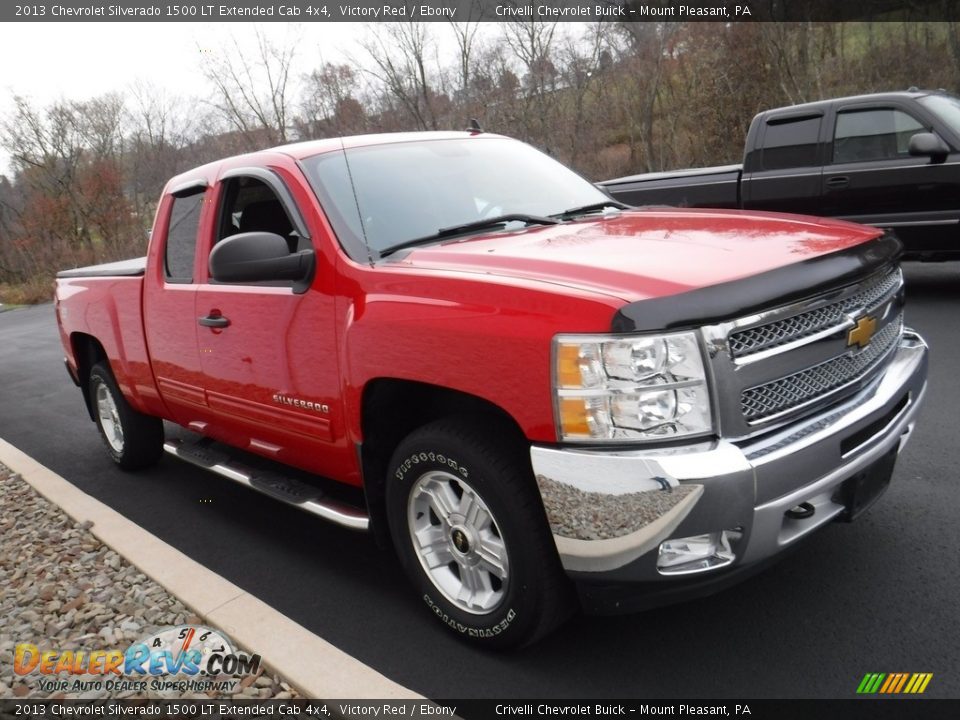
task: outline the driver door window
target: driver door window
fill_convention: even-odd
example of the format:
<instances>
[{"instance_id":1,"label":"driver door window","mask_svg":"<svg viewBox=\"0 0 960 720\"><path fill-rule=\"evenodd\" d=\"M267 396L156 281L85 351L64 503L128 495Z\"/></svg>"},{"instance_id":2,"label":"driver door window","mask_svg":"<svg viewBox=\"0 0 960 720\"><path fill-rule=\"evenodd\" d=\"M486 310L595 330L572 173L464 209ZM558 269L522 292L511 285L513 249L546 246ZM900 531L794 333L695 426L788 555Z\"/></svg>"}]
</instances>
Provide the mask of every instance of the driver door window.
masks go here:
<instances>
[{"instance_id":1,"label":"driver door window","mask_svg":"<svg viewBox=\"0 0 960 720\"><path fill-rule=\"evenodd\" d=\"M237 177L224 182L223 197L218 230L215 242L235 234L259 231L279 234L287 240L291 253L309 247L309 241L299 237L294 231L293 225L287 212L276 194L266 183L251 177Z\"/></svg>"},{"instance_id":2,"label":"driver door window","mask_svg":"<svg viewBox=\"0 0 960 720\"><path fill-rule=\"evenodd\" d=\"M890 108L842 112L837 117L833 145L833 164L864 162L908 157L909 140L914 134L924 131L924 127L907 113Z\"/></svg>"}]
</instances>

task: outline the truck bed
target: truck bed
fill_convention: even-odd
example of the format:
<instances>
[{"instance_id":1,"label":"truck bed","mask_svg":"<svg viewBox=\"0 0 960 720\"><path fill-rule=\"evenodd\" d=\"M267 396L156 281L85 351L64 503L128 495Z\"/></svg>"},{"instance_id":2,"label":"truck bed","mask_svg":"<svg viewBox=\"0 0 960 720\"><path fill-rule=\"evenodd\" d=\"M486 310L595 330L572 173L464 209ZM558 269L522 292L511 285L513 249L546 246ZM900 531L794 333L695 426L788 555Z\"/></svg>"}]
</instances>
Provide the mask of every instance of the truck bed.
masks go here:
<instances>
[{"instance_id":1,"label":"truck bed","mask_svg":"<svg viewBox=\"0 0 960 720\"><path fill-rule=\"evenodd\" d=\"M65 358L73 378L78 377L78 364L90 355L91 341L102 349L101 353L108 361L120 387L133 407L137 410L159 414L158 395L153 378L145 340L142 312L142 289L145 272L145 258L60 271L57 276L55 302L62 340L67 353Z\"/></svg>"},{"instance_id":2,"label":"truck bed","mask_svg":"<svg viewBox=\"0 0 960 720\"><path fill-rule=\"evenodd\" d=\"M681 207L739 208L739 182L743 165L734 164L708 168L652 173L622 177L597 183L599 187L611 194L614 198L630 205L669 205Z\"/></svg>"},{"instance_id":3,"label":"truck bed","mask_svg":"<svg viewBox=\"0 0 960 720\"><path fill-rule=\"evenodd\" d=\"M108 277L135 277L144 275L146 266L146 256L138 258L65 270L56 273L58 278Z\"/></svg>"}]
</instances>

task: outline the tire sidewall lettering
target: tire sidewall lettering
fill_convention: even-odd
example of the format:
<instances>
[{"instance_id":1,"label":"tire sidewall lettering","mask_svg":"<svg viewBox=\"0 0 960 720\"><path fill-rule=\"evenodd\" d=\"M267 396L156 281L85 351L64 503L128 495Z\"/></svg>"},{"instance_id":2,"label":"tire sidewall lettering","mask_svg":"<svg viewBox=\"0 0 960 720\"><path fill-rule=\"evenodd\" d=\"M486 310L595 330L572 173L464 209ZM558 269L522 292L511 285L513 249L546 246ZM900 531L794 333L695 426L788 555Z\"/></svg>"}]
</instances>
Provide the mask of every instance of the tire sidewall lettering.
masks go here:
<instances>
[{"instance_id":1,"label":"tire sidewall lettering","mask_svg":"<svg viewBox=\"0 0 960 720\"><path fill-rule=\"evenodd\" d=\"M437 604L432 599L428 594L423 594L423 600L439 620L455 631L472 638L488 638L497 636L506 631L517 616L513 608L509 608L502 620L489 627L479 627L467 625L452 617Z\"/></svg>"},{"instance_id":2,"label":"tire sidewall lettering","mask_svg":"<svg viewBox=\"0 0 960 720\"><path fill-rule=\"evenodd\" d=\"M489 625L476 625L464 619L463 614L447 607L444 601L435 601L428 592L421 597L439 621L462 636L480 639L497 637L507 632L514 623L517 613L513 607L501 608L488 615L477 618L479 622L489 622ZM395 478L409 488L417 477L430 470L431 463L437 468L450 472L464 479L470 478L469 468L459 459L448 454L424 449L418 449L396 463Z\"/></svg>"},{"instance_id":3,"label":"tire sidewall lettering","mask_svg":"<svg viewBox=\"0 0 960 720\"><path fill-rule=\"evenodd\" d=\"M442 454L431 451L420 451L412 454L400 462L394 474L395 479L403 481L413 467L423 463L433 462L445 467L457 473L464 479L469 478L470 474L468 468L457 460Z\"/></svg>"},{"instance_id":4,"label":"tire sidewall lettering","mask_svg":"<svg viewBox=\"0 0 960 720\"><path fill-rule=\"evenodd\" d=\"M543 634L564 619L568 597L559 563L543 553L555 552L545 524L534 503L539 497L526 464L518 463L519 453L507 453L500 437L471 420L443 419L417 429L398 446L390 460L385 494L387 515L392 541L404 570L418 590L418 594L430 613L457 638L490 648L517 647ZM497 521L498 531L509 553L510 571L508 585L494 606L479 613L449 600L443 588L448 587L426 570L410 528L421 526L421 516L413 517L411 510L418 501L413 494L418 484L440 480L454 484L458 480L482 497Z\"/></svg>"}]
</instances>

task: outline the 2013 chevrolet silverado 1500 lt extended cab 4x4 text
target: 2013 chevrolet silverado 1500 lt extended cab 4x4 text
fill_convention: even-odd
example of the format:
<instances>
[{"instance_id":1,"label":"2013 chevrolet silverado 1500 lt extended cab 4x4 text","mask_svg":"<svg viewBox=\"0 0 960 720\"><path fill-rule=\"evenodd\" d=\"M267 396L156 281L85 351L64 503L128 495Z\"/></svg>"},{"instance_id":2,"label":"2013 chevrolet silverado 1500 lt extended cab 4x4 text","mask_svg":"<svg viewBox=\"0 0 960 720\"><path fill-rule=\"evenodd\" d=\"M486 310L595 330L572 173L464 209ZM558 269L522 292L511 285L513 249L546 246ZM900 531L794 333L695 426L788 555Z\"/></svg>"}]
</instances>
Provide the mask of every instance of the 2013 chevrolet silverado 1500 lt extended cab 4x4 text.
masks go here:
<instances>
[{"instance_id":1,"label":"2013 chevrolet silverado 1500 lt extended cab 4x4 text","mask_svg":"<svg viewBox=\"0 0 960 720\"><path fill-rule=\"evenodd\" d=\"M661 204L691 207L738 208L779 211L840 218L895 230L905 246L907 259L960 260L960 99L941 92L911 91L841 98L769 110L756 115L749 128L742 165L647 174L620 178L599 183L614 197L630 205Z\"/></svg>"},{"instance_id":2,"label":"2013 chevrolet silverado 1500 lt extended cab 4x4 text","mask_svg":"<svg viewBox=\"0 0 960 720\"><path fill-rule=\"evenodd\" d=\"M843 222L738 211L624 210L587 181L529 146L507 138L476 132L370 136L294 144L206 165L171 180L162 195L146 259L61 272L55 302L68 367L113 459L126 470L154 463L165 451L325 518L390 540L427 609L457 635L499 648L531 641L559 624L579 604L595 613L641 608L717 589L759 567L831 519L852 519L884 490L919 408L926 384L927 352L923 339L904 327L900 243L888 233ZM163 419L193 431L164 430Z\"/></svg>"}]
</instances>

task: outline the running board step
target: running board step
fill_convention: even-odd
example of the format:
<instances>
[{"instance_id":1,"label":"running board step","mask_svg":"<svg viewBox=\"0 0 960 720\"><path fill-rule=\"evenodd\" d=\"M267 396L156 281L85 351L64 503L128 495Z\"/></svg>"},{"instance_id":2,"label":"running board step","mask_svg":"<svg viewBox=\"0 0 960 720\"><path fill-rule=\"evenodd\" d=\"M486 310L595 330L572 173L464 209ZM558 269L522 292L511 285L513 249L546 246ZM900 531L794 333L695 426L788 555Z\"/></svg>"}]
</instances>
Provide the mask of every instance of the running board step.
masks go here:
<instances>
[{"instance_id":1,"label":"running board step","mask_svg":"<svg viewBox=\"0 0 960 720\"><path fill-rule=\"evenodd\" d=\"M227 453L212 448L209 441L202 440L196 443L185 443L177 438L164 442L164 450L173 456L246 486L329 521L355 530L369 530L369 517L361 510L339 502L325 499L321 490L301 481L271 472L254 470L232 461Z\"/></svg>"}]
</instances>

